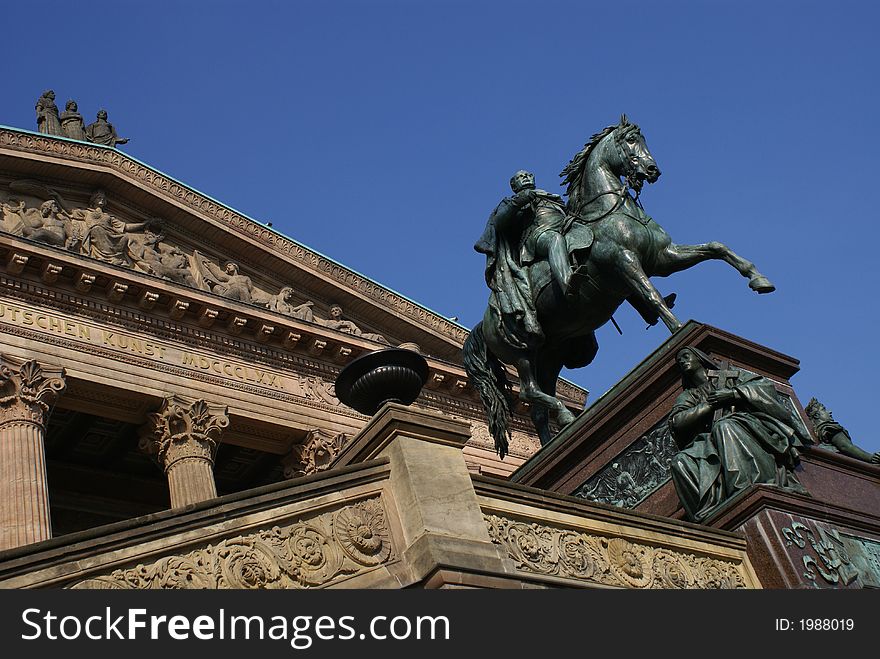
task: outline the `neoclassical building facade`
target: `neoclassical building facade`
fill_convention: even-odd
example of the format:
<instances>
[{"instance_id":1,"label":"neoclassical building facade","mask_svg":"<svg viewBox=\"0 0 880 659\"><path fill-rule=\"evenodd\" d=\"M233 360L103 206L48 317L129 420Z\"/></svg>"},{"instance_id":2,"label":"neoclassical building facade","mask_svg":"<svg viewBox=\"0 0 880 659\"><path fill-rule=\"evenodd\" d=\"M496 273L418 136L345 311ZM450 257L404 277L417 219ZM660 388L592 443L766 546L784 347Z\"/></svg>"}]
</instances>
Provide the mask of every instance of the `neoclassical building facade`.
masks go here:
<instances>
[{"instance_id":1,"label":"neoclassical building facade","mask_svg":"<svg viewBox=\"0 0 880 659\"><path fill-rule=\"evenodd\" d=\"M333 380L344 365L361 354L391 345L411 345L429 360L429 378L417 405L468 422L474 431L463 453L473 472L506 475L538 447L525 415L518 417L512 459L501 463L493 453L475 392L468 385L458 355L467 330L113 148L4 128L0 133L0 262L0 320L3 392L0 435L16 435L16 442L0 441L2 468L14 470L3 482L3 549L323 470L367 419L335 398ZM563 382L566 401L582 409L586 392ZM33 507L26 512L9 506L23 500ZM179 458L199 454L201 461Z\"/></svg>"},{"instance_id":2,"label":"neoclassical building facade","mask_svg":"<svg viewBox=\"0 0 880 659\"><path fill-rule=\"evenodd\" d=\"M775 582L752 566L767 554L738 517L712 526L682 521L663 472L657 474L656 504L607 505L579 495L636 449L663 414L676 385L668 345L644 362L661 375L647 383L623 381L541 452L525 406L515 406L510 454L502 462L495 454L478 394L468 382L459 354L468 330L132 158L116 148L9 128L0 131L0 587L133 588L513 587L746 588L767 584L798 587L796 559L790 580ZM428 379L413 406L387 405L370 418L340 403L333 386L337 375L355 358L393 345L417 351L428 361ZM560 379L557 394L576 415L585 409L586 391ZM697 324L669 341L699 340L721 351L728 344ZM859 541L875 542L880 524L870 503ZM741 367L766 369L757 349L728 356ZM859 474L871 497L877 490L877 473L868 465ZM815 510L796 497L783 503L809 517ZM761 510L776 500L757 491ZM839 525L856 514L842 508Z\"/></svg>"}]
</instances>

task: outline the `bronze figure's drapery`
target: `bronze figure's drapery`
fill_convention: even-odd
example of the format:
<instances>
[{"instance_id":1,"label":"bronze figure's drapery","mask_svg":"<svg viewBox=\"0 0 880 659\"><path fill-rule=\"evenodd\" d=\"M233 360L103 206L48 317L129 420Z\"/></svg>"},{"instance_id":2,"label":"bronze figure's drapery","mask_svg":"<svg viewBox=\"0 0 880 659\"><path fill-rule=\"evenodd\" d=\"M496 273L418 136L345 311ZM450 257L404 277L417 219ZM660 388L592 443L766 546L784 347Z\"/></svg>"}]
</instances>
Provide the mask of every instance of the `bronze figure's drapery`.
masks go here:
<instances>
[{"instance_id":1,"label":"bronze figure's drapery","mask_svg":"<svg viewBox=\"0 0 880 659\"><path fill-rule=\"evenodd\" d=\"M797 453L795 447L809 442L787 408L779 401L773 383L765 378L739 370L722 370L708 355L690 346L679 351L676 359L686 390L678 396L668 418L672 435L681 449L672 460L672 480L689 520L701 522L714 514L730 499L753 484L773 485L795 493L808 494L794 474Z\"/></svg>"}]
</instances>

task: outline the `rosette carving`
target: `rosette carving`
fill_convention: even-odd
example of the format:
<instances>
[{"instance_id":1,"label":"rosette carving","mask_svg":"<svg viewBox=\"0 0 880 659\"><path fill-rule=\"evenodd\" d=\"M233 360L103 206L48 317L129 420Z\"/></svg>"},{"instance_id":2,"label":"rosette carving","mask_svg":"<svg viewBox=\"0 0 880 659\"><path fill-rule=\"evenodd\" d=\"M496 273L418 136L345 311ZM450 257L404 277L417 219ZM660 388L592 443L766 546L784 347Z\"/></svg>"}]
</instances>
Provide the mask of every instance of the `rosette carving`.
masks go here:
<instances>
[{"instance_id":1,"label":"rosette carving","mask_svg":"<svg viewBox=\"0 0 880 659\"><path fill-rule=\"evenodd\" d=\"M349 576L360 574L392 560L394 555L381 500L376 498L363 501L289 525L229 539L184 554L164 557L148 565L140 564L132 568L115 570L109 574L97 576L72 584L71 589L270 589L323 587Z\"/></svg>"},{"instance_id":2,"label":"rosette carving","mask_svg":"<svg viewBox=\"0 0 880 659\"><path fill-rule=\"evenodd\" d=\"M632 588L646 588L653 580L653 573L649 556L649 548L644 546L635 544L621 538L613 538L603 542L607 550L611 569L621 582Z\"/></svg>"},{"instance_id":3,"label":"rosette carving","mask_svg":"<svg viewBox=\"0 0 880 659\"><path fill-rule=\"evenodd\" d=\"M391 553L390 535L385 523L385 519L379 500L371 500L358 507L350 507L339 511L334 521L334 535L345 554L354 561L366 566L377 565L386 561Z\"/></svg>"},{"instance_id":4,"label":"rosette carving","mask_svg":"<svg viewBox=\"0 0 880 659\"><path fill-rule=\"evenodd\" d=\"M315 586L327 581L340 571L342 559L336 546L332 544L330 537L321 530L309 525L300 525L293 528L287 540L287 544L293 568L293 572L298 580L305 585Z\"/></svg>"},{"instance_id":5,"label":"rosette carving","mask_svg":"<svg viewBox=\"0 0 880 659\"><path fill-rule=\"evenodd\" d=\"M229 424L227 406L210 404L203 400L190 400L174 394L164 400L159 411L148 415L148 421L142 432L140 443L141 449L158 457L159 461L167 472L175 462L189 458L202 459L212 464L221 433Z\"/></svg>"},{"instance_id":6,"label":"rosette carving","mask_svg":"<svg viewBox=\"0 0 880 659\"><path fill-rule=\"evenodd\" d=\"M251 589L268 588L279 582L280 576L280 569L271 546L261 541L250 538L243 538L238 541L234 540L228 541L217 548L217 560L220 570L218 578L217 587L221 588L242 589Z\"/></svg>"},{"instance_id":7,"label":"rosette carving","mask_svg":"<svg viewBox=\"0 0 880 659\"><path fill-rule=\"evenodd\" d=\"M494 515L483 515L493 543L502 545L517 568L523 572L562 577L618 587L646 589L669 588L746 588L745 581L736 563L636 543L620 537L611 538L514 520Z\"/></svg>"},{"instance_id":8,"label":"rosette carving","mask_svg":"<svg viewBox=\"0 0 880 659\"><path fill-rule=\"evenodd\" d=\"M45 429L51 407L57 398L65 389L65 372L63 368L45 366L34 360L25 360L10 356L1 356L0 361L0 425L14 421L26 421L31 422Z\"/></svg>"}]
</instances>

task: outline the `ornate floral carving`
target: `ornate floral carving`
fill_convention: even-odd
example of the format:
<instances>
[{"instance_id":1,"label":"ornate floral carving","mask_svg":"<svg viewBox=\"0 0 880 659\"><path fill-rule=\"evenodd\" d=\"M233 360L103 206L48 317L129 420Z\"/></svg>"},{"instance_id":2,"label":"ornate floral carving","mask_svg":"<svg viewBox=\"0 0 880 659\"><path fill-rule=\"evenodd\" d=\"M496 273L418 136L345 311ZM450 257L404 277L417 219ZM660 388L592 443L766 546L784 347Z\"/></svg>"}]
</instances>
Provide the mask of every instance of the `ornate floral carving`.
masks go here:
<instances>
[{"instance_id":1,"label":"ornate floral carving","mask_svg":"<svg viewBox=\"0 0 880 659\"><path fill-rule=\"evenodd\" d=\"M610 538L513 520L493 515L483 515L492 541L504 547L517 568L525 572L569 578L620 587L648 589L667 588L745 588L745 581L734 563L631 542L623 538Z\"/></svg>"},{"instance_id":2,"label":"ornate floral carving","mask_svg":"<svg viewBox=\"0 0 880 659\"><path fill-rule=\"evenodd\" d=\"M158 412L150 413L140 441L141 449L149 453L155 454L167 472L175 462L188 458L202 459L212 463L220 435L229 424L226 406L212 405L203 400L193 401L173 394L164 400Z\"/></svg>"},{"instance_id":3,"label":"ornate floral carving","mask_svg":"<svg viewBox=\"0 0 880 659\"><path fill-rule=\"evenodd\" d=\"M29 421L45 428L50 408L58 396L66 388L64 368L42 366L35 360L24 360L11 356L0 356L0 424L15 421Z\"/></svg>"},{"instance_id":4,"label":"ornate floral carving","mask_svg":"<svg viewBox=\"0 0 880 659\"><path fill-rule=\"evenodd\" d=\"M203 589L207 588L246 589L311 588L325 586L343 577L361 573L387 562L394 556L383 507L379 497L361 501L338 510L287 526L224 540L180 556L164 557L148 565L140 564L132 568L115 570L109 574L93 577L71 585L77 589Z\"/></svg>"},{"instance_id":5,"label":"ornate floral carving","mask_svg":"<svg viewBox=\"0 0 880 659\"><path fill-rule=\"evenodd\" d=\"M320 472L329 468L344 446L348 437L343 433L332 433L319 429L311 430L304 443L293 446L290 453L283 461L285 478L296 478Z\"/></svg>"},{"instance_id":6,"label":"ornate floral carving","mask_svg":"<svg viewBox=\"0 0 880 659\"><path fill-rule=\"evenodd\" d=\"M852 583L859 576L859 572L852 562L846 544L836 529L828 528L816 524L814 529L799 521L794 521L790 526L782 529L782 534L786 539L788 548L794 545L801 549L805 549L808 542L815 553L815 557L805 550L802 556L802 562L805 569L803 576L815 585L818 575L828 584L846 586Z\"/></svg>"},{"instance_id":7,"label":"ornate floral carving","mask_svg":"<svg viewBox=\"0 0 880 659\"><path fill-rule=\"evenodd\" d=\"M391 545L389 533L385 525L379 499L364 502L363 508L351 507L342 510L338 513L334 522L334 534L344 553L356 562L365 565L377 565L386 561L391 553Z\"/></svg>"}]
</instances>

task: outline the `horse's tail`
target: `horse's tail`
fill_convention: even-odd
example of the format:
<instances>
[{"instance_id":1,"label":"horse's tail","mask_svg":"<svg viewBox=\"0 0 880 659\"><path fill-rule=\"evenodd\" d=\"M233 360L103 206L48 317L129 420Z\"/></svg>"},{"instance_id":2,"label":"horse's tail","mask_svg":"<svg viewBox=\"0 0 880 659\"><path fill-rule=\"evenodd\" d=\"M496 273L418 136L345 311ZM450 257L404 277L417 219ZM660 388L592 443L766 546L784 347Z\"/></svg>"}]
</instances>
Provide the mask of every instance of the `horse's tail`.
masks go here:
<instances>
[{"instance_id":1,"label":"horse's tail","mask_svg":"<svg viewBox=\"0 0 880 659\"><path fill-rule=\"evenodd\" d=\"M488 418L488 426L495 442L495 447L501 459L507 454L509 446L511 407L510 386L504 366L486 346L481 321L472 330L462 348L464 367L471 383L478 391Z\"/></svg>"}]
</instances>

